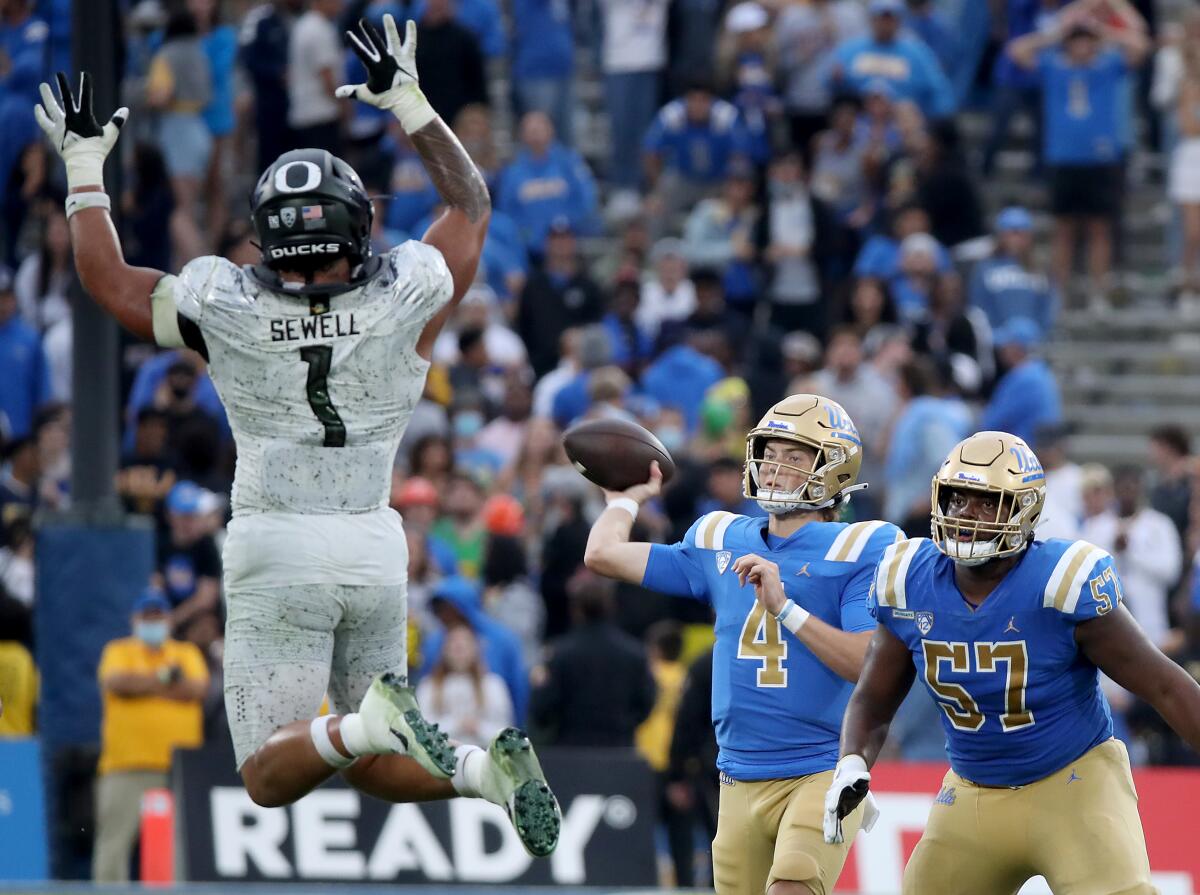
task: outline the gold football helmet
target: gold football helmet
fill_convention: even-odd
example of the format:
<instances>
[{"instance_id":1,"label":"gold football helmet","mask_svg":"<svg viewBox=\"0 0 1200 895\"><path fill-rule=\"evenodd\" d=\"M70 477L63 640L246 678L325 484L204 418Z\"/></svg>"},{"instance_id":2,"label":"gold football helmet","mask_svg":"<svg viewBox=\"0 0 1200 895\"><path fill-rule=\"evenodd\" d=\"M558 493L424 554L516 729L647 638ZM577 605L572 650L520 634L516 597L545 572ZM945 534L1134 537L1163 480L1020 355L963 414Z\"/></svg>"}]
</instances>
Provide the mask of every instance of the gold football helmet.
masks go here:
<instances>
[{"instance_id":1,"label":"gold football helmet","mask_svg":"<svg viewBox=\"0 0 1200 895\"><path fill-rule=\"evenodd\" d=\"M939 550L957 562L974 565L1019 553L1027 547L1045 504L1045 474L1039 459L1022 439L1005 432L985 431L975 434L956 445L933 478L931 527L932 539ZM996 514L991 520L968 520L950 516L948 512L951 491L960 489L987 492L996 496Z\"/></svg>"},{"instance_id":2,"label":"gold football helmet","mask_svg":"<svg viewBox=\"0 0 1200 895\"><path fill-rule=\"evenodd\" d=\"M747 435L744 474L744 496L755 500L769 513L784 513L798 510L813 511L835 506L845 501L851 492L867 486L855 484L862 462L862 444L856 427L844 409L834 401L813 394L796 394L788 397L773 406ZM765 457L768 440L792 441L813 451L816 455L811 470ZM775 490L774 483L782 475L799 477L799 485L790 491Z\"/></svg>"}]
</instances>

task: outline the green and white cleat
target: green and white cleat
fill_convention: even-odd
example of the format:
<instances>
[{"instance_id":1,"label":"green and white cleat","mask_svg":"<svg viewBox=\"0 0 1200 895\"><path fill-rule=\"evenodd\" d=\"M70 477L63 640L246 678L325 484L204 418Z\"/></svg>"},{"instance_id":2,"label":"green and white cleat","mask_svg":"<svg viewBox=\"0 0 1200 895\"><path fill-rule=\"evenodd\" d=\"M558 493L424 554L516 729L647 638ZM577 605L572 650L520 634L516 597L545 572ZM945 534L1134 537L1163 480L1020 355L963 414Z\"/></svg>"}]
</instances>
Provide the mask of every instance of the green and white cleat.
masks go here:
<instances>
[{"instance_id":1,"label":"green and white cleat","mask_svg":"<svg viewBox=\"0 0 1200 895\"><path fill-rule=\"evenodd\" d=\"M423 718L412 688L408 687L404 678L391 672L379 675L372 683L359 708L365 732L372 746L381 754L398 754L410 756L425 770L438 779L450 779L456 768L456 757L446 735Z\"/></svg>"},{"instance_id":2,"label":"green and white cleat","mask_svg":"<svg viewBox=\"0 0 1200 895\"><path fill-rule=\"evenodd\" d=\"M534 857L545 857L553 852L558 842L562 821L560 807L547 782L528 736L520 729L509 727L497 734L488 748L488 763L482 774L481 795L487 800L504 807L527 852Z\"/></svg>"}]
</instances>

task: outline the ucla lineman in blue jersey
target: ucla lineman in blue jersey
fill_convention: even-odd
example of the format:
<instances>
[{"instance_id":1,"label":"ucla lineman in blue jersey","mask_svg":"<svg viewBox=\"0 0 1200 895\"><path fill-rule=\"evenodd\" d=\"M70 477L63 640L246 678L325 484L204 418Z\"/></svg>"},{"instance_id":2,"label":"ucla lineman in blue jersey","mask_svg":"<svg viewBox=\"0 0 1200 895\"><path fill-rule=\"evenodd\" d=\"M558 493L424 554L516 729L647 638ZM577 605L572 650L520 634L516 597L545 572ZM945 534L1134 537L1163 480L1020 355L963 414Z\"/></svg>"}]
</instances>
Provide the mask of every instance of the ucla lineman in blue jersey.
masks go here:
<instances>
[{"instance_id":1,"label":"ucla lineman in blue jersey","mask_svg":"<svg viewBox=\"0 0 1200 895\"><path fill-rule=\"evenodd\" d=\"M874 568L885 549L902 535L887 522L833 523L856 484L863 453L855 426L839 404L814 395L794 395L775 405L747 436L744 494L769 512L765 520L716 511L697 519L681 542L670 546L628 542L639 504L657 494L662 480L655 465L648 483L608 497L609 506L592 527L585 561L593 571L655 590L710 603L716 613L712 711L720 752L718 761L722 782L717 834L713 844L715 886L720 895L820 895L833 891L849 846L824 844L821 830L822 800L837 759L837 738L842 716L875 624L865 606ZM874 806L869 804L846 819L855 830L873 822Z\"/></svg>"},{"instance_id":2,"label":"ucla lineman in blue jersey","mask_svg":"<svg viewBox=\"0 0 1200 895\"><path fill-rule=\"evenodd\" d=\"M942 711L951 766L904 876L904 895L1011 895L1030 877L1045 875L1055 895L1142 895L1154 892L1126 750L1112 735L1111 713L1097 682L1100 670L1151 704L1193 748L1200 747L1200 686L1152 645L1122 604L1122 588L1110 555L1085 541L1036 541L1033 533L1046 497L1041 463L1021 439L1004 432L980 432L955 447L933 480L932 539L911 539L888 548L875 574L871 604L879 624L843 724L840 761L826 800L826 840L839 839L839 819L861 801L890 722L915 677L919 676Z\"/></svg>"}]
</instances>

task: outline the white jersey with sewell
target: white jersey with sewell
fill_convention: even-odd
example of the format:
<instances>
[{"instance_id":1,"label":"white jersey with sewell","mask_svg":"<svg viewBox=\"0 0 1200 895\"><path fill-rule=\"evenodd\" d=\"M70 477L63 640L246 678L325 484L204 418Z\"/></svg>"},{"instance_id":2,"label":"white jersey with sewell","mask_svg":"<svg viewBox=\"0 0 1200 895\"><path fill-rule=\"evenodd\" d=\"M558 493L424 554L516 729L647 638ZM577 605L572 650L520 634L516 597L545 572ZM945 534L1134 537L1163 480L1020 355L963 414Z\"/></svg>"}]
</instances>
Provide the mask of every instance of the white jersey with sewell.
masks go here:
<instances>
[{"instance_id":1,"label":"white jersey with sewell","mask_svg":"<svg viewBox=\"0 0 1200 895\"><path fill-rule=\"evenodd\" d=\"M410 240L387 254L375 272L361 286L341 294L313 297L272 289L224 258L203 256L187 264L178 276L165 276L153 292L155 332L159 344L180 347L189 321L197 326L208 353L210 373L227 412L238 450L232 505L235 517L258 513L321 514L361 514L386 507L395 452L423 388L429 364L415 352L424 325L451 299L454 281L439 250Z\"/></svg>"}]
</instances>

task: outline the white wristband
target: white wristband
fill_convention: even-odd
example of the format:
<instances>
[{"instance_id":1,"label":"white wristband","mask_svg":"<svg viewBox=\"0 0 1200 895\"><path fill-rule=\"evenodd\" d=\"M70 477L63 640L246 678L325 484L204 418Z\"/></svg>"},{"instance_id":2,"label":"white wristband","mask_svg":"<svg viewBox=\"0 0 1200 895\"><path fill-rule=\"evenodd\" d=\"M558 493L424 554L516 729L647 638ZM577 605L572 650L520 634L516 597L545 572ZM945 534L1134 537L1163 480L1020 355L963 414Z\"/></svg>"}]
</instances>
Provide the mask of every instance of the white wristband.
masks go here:
<instances>
[{"instance_id":1,"label":"white wristband","mask_svg":"<svg viewBox=\"0 0 1200 895\"><path fill-rule=\"evenodd\" d=\"M638 502L631 498L625 497L618 497L608 502L606 508L609 509L618 509L627 512L636 520L640 509Z\"/></svg>"},{"instance_id":2,"label":"white wristband","mask_svg":"<svg viewBox=\"0 0 1200 895\"><path fill-rule=\"evenodd\" d=\"M111 198L106 192L88 191L87 192L71 193L67 196L65 203L65 214L68 220L77 212L86 208L99 207L111 212Z\"/></svg>"},{"instance_id":3,"label":"white wristband","mask_svg":"<svg viewBox=\"0 0 1200 895\"><path fill-rule=\"evenodd\" d=\"M810 617L810 613L789 598L776 616L777 621L794 634L798 632Z\"/></svg>"},{"instance_id":4,"label":"white wristband","mask_svg":"<svg viewBox=\"0 0 1200 895\"><path fill-rule=\"evenodd\" d=\"M852 753L842 756L839 760L836 767L837 771L868 773L869 771L864 758L857 754Z\"/></svg>"},{"instance_id":5,"label":"white wristband","mask_svg":"<svg viewBox=\"0 0 1200 895\"><path fill-rule=\"evenodd\" d=\"M407 134L412 134L424 127L438 115L436 111L416 84L411 84L396 90L395 98L389 107Z\"/></svg>"}]
</instances>

